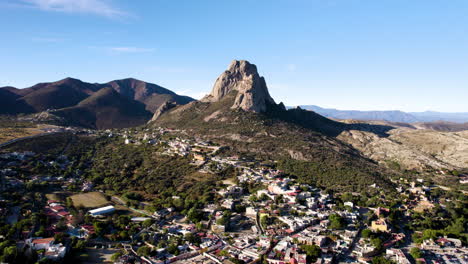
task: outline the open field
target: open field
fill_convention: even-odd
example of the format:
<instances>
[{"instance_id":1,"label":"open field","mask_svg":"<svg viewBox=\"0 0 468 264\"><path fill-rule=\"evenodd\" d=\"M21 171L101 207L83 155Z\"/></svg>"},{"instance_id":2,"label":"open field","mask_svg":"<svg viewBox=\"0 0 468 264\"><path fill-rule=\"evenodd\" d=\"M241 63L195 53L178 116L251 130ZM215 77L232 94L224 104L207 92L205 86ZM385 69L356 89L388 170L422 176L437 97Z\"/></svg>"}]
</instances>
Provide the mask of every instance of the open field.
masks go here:
<instances>
[{"instance_id":1,"label":"open field","mask_svg":"<svg viewBox=\"0 0 468 264\"><path fill-rule=\"evenodd\" d=\"M4 143L14 139L19 138L31 136L38 134L43 133L42 131L36 128L0 128L0 143Z\"/></svg>"},{"instance_id":2,"label":"open field","mask_svg":"<svg viewBox=\"0 0 468 264\"><path fill-rule=\"evenodd\" d=\"M83 263L88 263L86 264L97 263L113 263L111 260L111 256L115 253L119 251L120 250L114 249L102 249L86 248L87 257L81 257L82 264Z\"/></svg>"},{"instance_id":3,"label":"open field","mask_svg":"<svg viewBox=\"0 0 468 264\"><path fill-rule=\"evenodd\" d=\"M82 206L86 208L90 208L101 207L106 205L110 203L101 192L89 192L89 193L85 193L73 195L69 198L71 198L75 207Z\"/></svg>"},{"instance_id":4,"label":"open field","mask_svg":"<svg viewBox=\"0 0 468 264\"><path fill-rule=\"evenodd\" d=\"M43 133L44 133L44 129L53 127L55 126L41 124L37 125L33 124L29 124L29 126L19 127L21 126L15 126L9 127L5 124L2 126L0 126L0 144L3 143L19 138L31 136L36 135Z\"/></svg>"}]
</instances>

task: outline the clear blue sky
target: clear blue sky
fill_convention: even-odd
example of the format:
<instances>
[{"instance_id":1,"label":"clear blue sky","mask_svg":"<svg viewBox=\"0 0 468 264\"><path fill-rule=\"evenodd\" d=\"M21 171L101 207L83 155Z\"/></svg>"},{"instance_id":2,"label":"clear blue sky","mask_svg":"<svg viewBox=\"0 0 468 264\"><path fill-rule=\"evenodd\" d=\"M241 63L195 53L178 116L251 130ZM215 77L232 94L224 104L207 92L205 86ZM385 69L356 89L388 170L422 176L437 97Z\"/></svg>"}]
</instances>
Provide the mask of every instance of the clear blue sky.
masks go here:
<instances>
[{"instance_id":1,"label":"clear blue sky","mask_svg":"<svg viewBox=\"0 0 468 264\"><path fill-rule=\"evenodd\" d=\"M58 80L70 76L90 82L105 82L115 79L133 77L158 84L180 93L197 97L210 91L216 78L233 59L246 59L257 65L261 74L265 76L270 92L277 102L282 101L288 105L311 104L342 109L423 111L427 110L468 112L468 0L239 0L233 1L205 0L0 0L0 86L28 87L38 82Z\"/></svg>"}]
</instances>

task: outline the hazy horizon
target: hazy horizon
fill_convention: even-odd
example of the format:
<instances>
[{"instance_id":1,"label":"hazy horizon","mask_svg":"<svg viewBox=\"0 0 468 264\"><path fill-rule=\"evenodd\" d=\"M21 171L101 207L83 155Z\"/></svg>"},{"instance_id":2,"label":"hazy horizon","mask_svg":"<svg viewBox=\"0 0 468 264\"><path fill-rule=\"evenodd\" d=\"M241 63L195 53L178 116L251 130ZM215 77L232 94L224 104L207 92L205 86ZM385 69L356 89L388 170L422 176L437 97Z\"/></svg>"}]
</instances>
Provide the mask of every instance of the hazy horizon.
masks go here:
<instances>
[{"instance_id":1,"label":"hazy horizon","mask_svg":"<svg viewBox=\"0 0 468 264\"><path fill-rule=\"evenodd\" d=\"M0 55L2 59L0 86L28 87L40 82L56 81L70 76L88 82L102 82L131 77L163 86L177 93L198 98L210 91L215 80L234 59L245 59L257 65L260 74L264 76L273 99L286 105L316 105L326 108L370 111L397 110L408 112L436 111L441 112L468 112L466 101L468 97L468 18L466 14L468 2L459 0L447 2L432 1L372 1L368 0L334 1L243 1L229 2L209 1L197 2L185 1L71 0L8 0L0 3L0 22L5 26L0 29L3 39Z\"/></svg>"}]
</instances>

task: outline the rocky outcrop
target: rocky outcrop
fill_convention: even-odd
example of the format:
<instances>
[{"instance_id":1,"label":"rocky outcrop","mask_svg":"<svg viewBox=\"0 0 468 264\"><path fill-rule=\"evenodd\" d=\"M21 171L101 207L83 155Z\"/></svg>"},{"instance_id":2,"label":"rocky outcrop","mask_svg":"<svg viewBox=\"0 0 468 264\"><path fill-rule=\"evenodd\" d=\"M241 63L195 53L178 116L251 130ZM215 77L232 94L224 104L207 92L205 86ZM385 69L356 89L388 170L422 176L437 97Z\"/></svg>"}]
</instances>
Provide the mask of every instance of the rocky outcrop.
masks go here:
<instances>
[{"instance_id":1,"label":"rocky outcrop","mask_svg":"<svg viewBox=\"0 0 468 264\"><path fill-rule=\"evenodd\" d=\"M216 102L221 100L226 96L234 91L237 92L234 102L231 108L236 109L242 109L246 111L257 112L257 113L266 111L269 104L275 104L268 91L264 78L259 75L256 66L244 60L239 61L235 60L229 65L227 70L218 77L214 85L212 92L201 100L203 102Z\"/></svg>"},{"instance_id":2,"label":"rocky outcrop","mask_svg":"<svg viewBox=\"0 0 468 264\"><path fill-rule=\"evenodd\" d=\"M167 101L158 108L155 112L152 118L149 122L155 121L157 119L164 113L169 110L179 105L175 102L171 101Z\"/></svg>"},{"instance_id":3,"label":"rocky outcrop","mask_svg":"<svg viewBox=\"0 0 468 264\"><path fill-rule=\"evenodd\" d=\"M381 137L374 133L370 132L355 130L345 131L338 136L339 139L351 145L369 158L379 162L386 163L390 161L398 163L403 169L416 170L424 170L429 168L436 169L443 169L468 168L468 131L458 132L441 132L429 130L410 129L405 127L400 127L389 131L389 137Z\"/></svg>"}]
</instances>

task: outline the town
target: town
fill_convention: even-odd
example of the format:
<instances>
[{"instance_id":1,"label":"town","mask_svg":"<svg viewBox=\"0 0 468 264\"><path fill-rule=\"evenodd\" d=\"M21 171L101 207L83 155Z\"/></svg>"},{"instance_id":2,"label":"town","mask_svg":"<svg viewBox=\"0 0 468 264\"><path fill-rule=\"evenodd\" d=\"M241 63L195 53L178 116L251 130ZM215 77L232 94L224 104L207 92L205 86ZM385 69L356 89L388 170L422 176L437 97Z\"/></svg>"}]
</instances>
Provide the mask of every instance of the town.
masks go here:
<instances>
[{"instance_id":1,"label":"town","mask_svg":"<svg viewBox=\"0 0 468 264\"><path fill-rule=\"evenodd\" d=\"M234 172L235 177L225 179L211 190L211 198L204 201L194 201L176 193L165 198L163 206L154 207L138 192L115 193L102 188L73 167L74 162L64 154L54 156L38 154L30 150L19 152L5 152L0 155L1 216L2 220L0 249L4 252L3 262L13 261L16 253L22 251L29 261L36 259L41 263L53 263L80 256L99 262L128 263L314 263L468 263L466 239L454 238L467 230L460 219L460 226L447 227L449 235L427 228L426 223L431 213L446 209L458 199L466 203L466 198L448 197L442 186L435 186L426 179L392 179L399 200L388 201L380 187L369 182L369 190L376 194L372 198L361 197L361 193L335 192L300 182L297 178L261 161L239 156L219 155L225 147L201 139L191 138L186 131L162 128L95 131L69 128L67 132L89 137L109 139L124 147L147 145L158 149L157 155L188 158L191 166L196 168L198 173L215 174L230 167ZM444 221L444 216L439 214L439 221ZM419 219L420 224L409 223Z\"/></svg>"}]
</instances>

